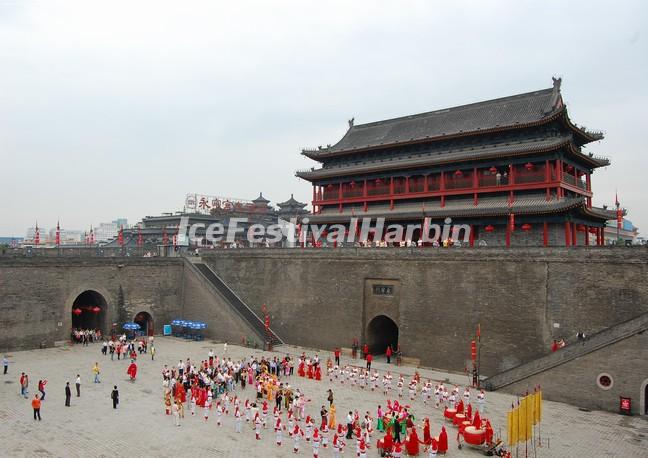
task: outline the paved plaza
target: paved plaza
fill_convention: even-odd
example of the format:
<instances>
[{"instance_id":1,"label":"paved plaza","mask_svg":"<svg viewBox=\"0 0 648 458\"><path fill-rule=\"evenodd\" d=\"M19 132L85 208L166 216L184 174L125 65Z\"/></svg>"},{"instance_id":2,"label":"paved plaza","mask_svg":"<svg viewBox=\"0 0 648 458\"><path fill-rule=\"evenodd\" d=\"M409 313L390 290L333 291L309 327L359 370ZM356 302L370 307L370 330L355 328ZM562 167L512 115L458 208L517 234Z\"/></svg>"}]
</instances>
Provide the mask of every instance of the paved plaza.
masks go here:
<instances>
[{"instance_id":1,"label":"paved plaza","mask_svg":"<svg viewBox=\"0 0 648 458\"><path fill-rule=\"evenodd\" d=\"M269 414L269 430L262 430L262 441L256 441L251 426L244 424L243 434L235 434L233 416L224 416L223 428L217 427L214 412L206 423L202 416L202 409L197 409L195 417L185 416L181 427L174 427L173 417L164 415L161 369L164 364L175 365L188 357L197 360L206 359L210 347L221 357L224 345L210 342L189 342L173 338L156 338L156 360L152 362L149 354L138 357L139 372L135 382L131 384L126 373L127 363L100 354L100 345L63 347L10 353L9 375L3 375L0 393L0 432L1 456L14 457L26 456L97 457L127 456L132 457L167 456L275 457L292 456L292 441L285 433L283 447L276 447ZM584 412L572 406L545 401L541 431L543 446L529 451L528 456L549 457L646 457L648 448L648 421L638 417L627 417L605 412ZM327 390L330 386L334 391L338 423L349 410L369 411L375 416L377 406L386 404L383 394L324 380L318 382L295 376L287 378L292 387L300 388L311 401L306 412L318 420L320 405L326 405ZM507 410L517 398L507 394L487 393L486 416L491 420L496 434L505 434ZM19 378L22 370L30 375L29 400L34 396L39 379L47 379L46 398L41 408L42 422L33 421L30 401L19 396ZM430 417L432 434L437 435L443 423L441 410L424 406L419 396L411 405L418 424L426 416ZM447 457L482 457L477 450L456 448L456 430L447 425L450 448ZM466 385L467 377L421 369L422 379L449 380L450 384ZM230 344L226 355L236 359L263 352ZM70 382L73 394L71 408L64 407L64 389L66 380ZM117 410L112 409L110 391L116 383L120 393L120 404ZM101 368L101 384L94 384L91 369L96 360ZM274 354L279 357L286 353L298 354L303 350L282 345ZM78 372L82 377L81 398L74 395L74 381ZM238 397L253 399L255 391L249 386L244 390L238 389ZM412 375L415 368L390 365L392 371ZM312 456L311 446L302 440L300 456ZM374 443L381 433L375 432L368 456L378 456ZM373 364L382 375L388 366L379 360ZM344 456L355 456L355 444L348 444ZM333 456L330 448L319 450L322 457ZM319 352L324 362L330 353ZM517 456L526 456L522 447ZM342 365L352 360L342 357ZM390 398L398 397L393 389Z\"/></svg>"}]
</instances>

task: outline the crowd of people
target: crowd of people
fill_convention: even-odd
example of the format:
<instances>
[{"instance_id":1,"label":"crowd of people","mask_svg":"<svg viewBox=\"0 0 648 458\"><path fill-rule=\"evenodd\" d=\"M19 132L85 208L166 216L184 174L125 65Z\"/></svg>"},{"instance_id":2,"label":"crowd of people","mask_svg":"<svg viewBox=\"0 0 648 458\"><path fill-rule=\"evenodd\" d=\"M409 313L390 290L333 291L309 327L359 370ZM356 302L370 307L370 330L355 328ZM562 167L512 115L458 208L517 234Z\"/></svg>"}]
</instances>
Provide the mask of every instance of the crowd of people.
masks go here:
<instances>
[{"instance_id":1,"label":"crowd of people","mask_svg":"<svg viewBox=\"0 0 648 458\"><path fill-rule=\"evenodd\" d=\"M85 345L86 346L90 343L97 342L102 340L102 335L101 330L97 329L89 329L73 328L71 332L71 339L73 343Z\"/></svg>"},{"instance_id":2,"label":"crowd of people","mask_svg":"<svg viewBox=\"0 0 648 458\"><path fill-rule=\"evenodd\" d=\"M276 446L282 446L286 434L292 443L293 453L299 453L303 445L311 449L314 457L330 446L334 457L339 457L345 447L355 446L356 456L364 458L374 443L383 456L399 457L404 451L411 456L420 455L422 446L430 457L446 453L448 449L448 435L444 426L436 437L432 435L429 417L417 426L411 406L416 402L442 410L452 407L469 405L472 412L471 398L476 394L467 386L462 393L457 385L450 389L442 383L434 383L430 380L423 381L417 371L408 381L404 375L362 367L335 364L331 358L322 361L317 354L310 356L302 353L293 364L293 357L251 357L235 360L226 356L226 346L220 358L211 349L204 360L197 361L187 358L170 367L166 365L161 369L163 409L179 427L186 416L201 417L206 421L215 416L217 428L229 422L236 433L250 432L259 441L268 430L273 434ZM361 389L381 392L387 399L373 410L362 413L356 408L339 418L332 388L336 383ZM293 386L301 377L315 382L328 379L326 398L327 404L319 406L305 390ZM477 412L485 413L485 392L481 390L476 393ZM417 427L423 431L420 438Z\"/></svg>"}]
</instances>

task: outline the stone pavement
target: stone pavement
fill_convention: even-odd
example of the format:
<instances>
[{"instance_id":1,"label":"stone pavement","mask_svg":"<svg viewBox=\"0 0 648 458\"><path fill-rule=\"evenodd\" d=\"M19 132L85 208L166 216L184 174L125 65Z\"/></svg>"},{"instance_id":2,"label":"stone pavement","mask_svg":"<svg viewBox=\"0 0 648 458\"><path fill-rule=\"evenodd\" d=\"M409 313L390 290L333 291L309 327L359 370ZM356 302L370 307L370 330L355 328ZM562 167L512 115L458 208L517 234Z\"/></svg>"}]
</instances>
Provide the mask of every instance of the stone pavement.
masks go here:
<instances>
[{"instance_id":1,"label":"stone pavement","mask_svg":"<svg viewBox=\"0 0 648 458\"><path fill-rule=\"evenodd\" d=\"M128 363L101 356L99 345L64 347L11 353L9 374L2 377L0 388L0 456L14 457L27 456L96 457L201 456L243 457L273 457L292 456L292 442L285 433L282 448L275 447L273 430L263 430L261 441L256 441L250 427L244 423L244 434L235 434L232 416L224 416L224 426L218 429L213 411L207 423L200 415L185 417L180 428L174 426L172 417L164 414L160 371L163 364L175 365L181 359L205 360L210 347L220 356L223 349L222 344L207 342L188 342L173 338L156 337L156 360L152 362L149 355L142 355L138 360L139 373L136 382L130 383L125 371ZM529 452L528 456L547 457L646 457L648 448L648 420L636 417L627 417L605 412L583 412L566 404L545 402L541 433L543 446ZM331 387L335 394L338 421L350 410L369 411L374 415L378 404L386 404L381 393L333 383ZM19 396L19 379L21 370L30 374L29 399L36 391L38 379L48 379L41 423L33 420L30 402ZM317 382L294 376L288 379L292 386L300 388L312 400L307 412L318 419L320 406L326 403L328 380ZM497 435L506 431L505 414L515 397L507 394L487 393L486 416L490 419ZM433 435L437 435L443 422L441 411L424 405L418 398L412 405L417 422L426 416L430 417ZM482 457L478 451L466 448L458 450L454 441L456 430L448 426L450 457ZM421 377L466 384L467 377L421 369ZM228 356L239 358L263 352L229 344ZM118 410L112 410L110 395L113 384L118 384L121 401ZM71 408L64 407L64 381L70 381L73 393ZM100 385L92 383L91 367L96 360L102 369ZM77 372L82 376L81 398L74 396L74 382ZM276 351L277 357L287 352L295 354L302 352L300 348L283 346ZM415 368L390 365L392 372L413 373ZM239 397L253 399L255 391L248 387L244 392L239 389ZM312 456L310 446L303 441L299 456ZM345 457L355 456L355 445L345 448ZM383 362L373 362L382 375L388 366ZM320 457L332 456L330 449L320 449ZM373 447L367 456L379 456ZM320 358L325 360L329 353L320 351ZM517 456L526 456L522 447Z\"/></svg>"}]
</instances>

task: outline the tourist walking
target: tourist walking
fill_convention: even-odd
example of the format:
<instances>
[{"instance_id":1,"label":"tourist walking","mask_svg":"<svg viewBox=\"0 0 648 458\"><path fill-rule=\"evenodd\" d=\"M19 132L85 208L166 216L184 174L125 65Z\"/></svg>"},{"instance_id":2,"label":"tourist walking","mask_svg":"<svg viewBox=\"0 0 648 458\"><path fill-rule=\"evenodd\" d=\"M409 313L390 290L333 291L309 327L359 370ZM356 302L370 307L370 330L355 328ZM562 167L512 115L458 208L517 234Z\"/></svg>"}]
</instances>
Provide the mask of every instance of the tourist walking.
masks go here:
<instances>
[{"instance_id":1,"label":"tourist walking","mask_svg":"<svg viewBox=\"0 0 648 458\"><path fill-rule=\"evenodd\" d=\"M385 356L386 354L387 363L390 364L391 356L392 356L392 352L391 345L388 345L386 351Z\"/></svg>"},{"instance_id":2,"label":"tourist walking","mask_svg":"<svg viewBox=\"0 0 648 458\"><path fill-rule=\"evenodd\" d=\"M8 373L9 361L7 357L7 355L6 354L3 358L3 370L4 370L3 374L5 375Z\"/></svg>"},{"instance_id":3,"label":"tourist walking","mask_svg":"<svg viewBox=\"0 0 648 458\"><path fill-rule=\"evenodd\" d=\"M26 400L28 396L28 383L29 385L28 375L23 372L21 373L20 382L20 393Z\"/></svg>"},{"instance_id":4,"label":"tourist walking","mask_svg":"<svg viewBox=\"0 0 648 458\"><path fill-rule=\"evenodd\" d=\"M47 380L39 380L38 385L38 390L41 394L41 401L44 401L45 399L45 387L47 383Z\"/></svg>"},{"instance_id":5,"label":"tourist walking","mask_svg":"<svg viewBox=\"0 0 648 458\"><path fill-rule=\"evenodd\" d=\"M154 346L151 343L151 360L154 361L154 358L156 350Z\"/></svg>"},{"instance_id":6,"label":"tourist walking","mask_svg":"<svg viewBox=\"0 0 648 458\"><path fill-rule=\"evenodd\" d=\"M70 407L71 393L71 389L68 381L67 383L66 381L65 392L65 405L66 407Z\"/></svg>"},{"instance_id":7,"label":"tourist walking","mask_svg":"<svg viewBox=\"0 0 648 458\"><path fill-rule=\"evenodd\" d=\"M119 393L116 385L115 385L111 393L111 397L113 406L113 409L116 409L118 404L119 404Z\"/></svg>"},{"instance_id":8,"label":"tourist walking","mask_svg":"<svg viewBox=\"0 0 648 458\"><path fill-rule=\"evenodd\" d=\"M75 383L76 391L76 396L79 397L80 397L80 391L81 383L81 379L79 374L77 374Z\"/></svg>"},{"instance_id":9,"label":"tourist walking","mask_svg":"<svg viewBox=\"0 0 648 458\"><path fill-rule=\"evenodd\" d=\"M39 397L37 393L31 403L33 410L33 412L34 420L38 419L38 421L41 421L41 416L40 412L41 406L41 401Z\"/></svg>"},{"instance_id":10,"label":"tourist walking","mask_svg":"<svg viewBox=\"0 0 648 458\"><path fill-rule=\"evenodd\" d=\"M95 364L92 369L92 371L94 375L94 383L100 383L99 375L100 373L100 369L97 361Z\"/></svg>"}]
</instances>

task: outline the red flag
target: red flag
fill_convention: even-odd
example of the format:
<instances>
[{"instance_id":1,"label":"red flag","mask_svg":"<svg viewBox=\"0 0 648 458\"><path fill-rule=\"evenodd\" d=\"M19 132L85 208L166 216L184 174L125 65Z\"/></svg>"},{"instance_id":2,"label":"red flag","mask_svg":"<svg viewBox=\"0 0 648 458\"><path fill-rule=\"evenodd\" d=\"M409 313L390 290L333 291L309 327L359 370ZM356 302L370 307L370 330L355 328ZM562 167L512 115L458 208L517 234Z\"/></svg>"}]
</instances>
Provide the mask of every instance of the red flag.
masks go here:
<instances>
[{"instance_id":1,"label":"red flag","mask_svg":"<svg viewBox=\"0 0 648 458\"><path fill-rule=\"evenodd\" d=\"M476 361L477 357L476 343L475 340L472 340L471 343L471 359L474 363Z\"/></svg>"},{"instance_id":2,"label":"red flag","mask_svg":"<svg viewBox=\"0 0 648 458\"><path fill-rule=\"evenodd\" d=\"M514 213L510 213L509 218L509 224L510 230L512 233L515 229L515 217Z\"/></svg>"},{"instance_id":3,"label":"red flag","mask_svg":"<svg viewBox=\"0 0 648 458\"><path fill-rule=\"evenodd\" d=\"M124 245L123 229L123 225L121 225L118 234L118 242L121 247L125 246Z\"/></svg>"},{"instance_id":4,"label":"red flag","mask_svg":"<svg viewBox=\"0 0 648 458\"><path fill-rule=\"evenodd\" d=\"M481 333L480 330L480 323L478 323L477 328L477 330L476 335L478 340L480 340Z\"/></svg>"},{"instance_id":5,"label":"red flag","mask_svg":"<svg viewBox=\"0 0 648 458\"><path fill-rule=\"evenodd\" d=\"M38 226L38 225L37 221L36 224L34 238L34 243L37 247L40 243L40 230Z\"/></svg>"},{"instance_id":6,"label":"red flag","mask_svg":"<svg viewBox=\"0 0 648 458\"><path fill-rule=\"evenodd\" d=\"M55 238L55 243L58 248L60 245L60 226L58 220L57 223Z\"/></svg>"},{"instance_id":7,"label":"red flag","mask_svg":"<svg viewBox=\"0 0 648 458\"><path fill-rule=\"evenodd\" d=\"M618 194L619 193L615 192L615 206L618 207L619 207L620 203L618 199Z\"/></svg>"}]
</instances>

